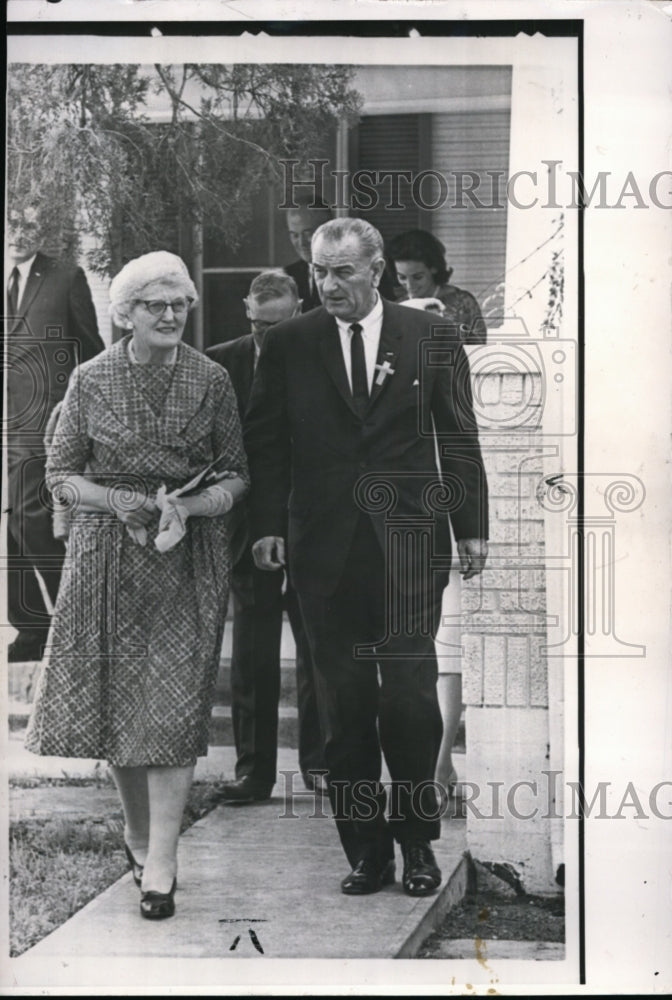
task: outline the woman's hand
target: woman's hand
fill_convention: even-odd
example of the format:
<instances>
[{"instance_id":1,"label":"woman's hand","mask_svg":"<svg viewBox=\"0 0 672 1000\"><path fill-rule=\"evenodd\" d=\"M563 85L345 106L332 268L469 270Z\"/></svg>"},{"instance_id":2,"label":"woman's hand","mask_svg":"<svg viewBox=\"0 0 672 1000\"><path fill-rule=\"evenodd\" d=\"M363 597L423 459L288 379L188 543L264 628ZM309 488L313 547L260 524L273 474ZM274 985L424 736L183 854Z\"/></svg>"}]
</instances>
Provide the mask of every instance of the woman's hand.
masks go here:
<instances>
[{"instance_id":1,"label":"woman's hand","mask_svg":"<svg viewBox=\"0 0 672 1000\"><path fill-rule=\"evenodd\" d=\"M157 492L156 503L161 512L158 532L154 543L156 548L161 552L167 551L175 546L184 536L186 532L186 523L190 512L184 504L181 497L177 496L177 491L168 494L163 484Z\"/></svg>"},{"instance_id":2,"label":"woman's hand","mask_svg":"<svg viewBox=\"0 0 672 1000\"><path fill-rule=\"evenodd\" d=\"M158 508L155 500L140 491L122 491L111 491L110 504L112 512L118 517L121 522L131 529L145 528L157 514Z\"/></svg>"}]
</instances>

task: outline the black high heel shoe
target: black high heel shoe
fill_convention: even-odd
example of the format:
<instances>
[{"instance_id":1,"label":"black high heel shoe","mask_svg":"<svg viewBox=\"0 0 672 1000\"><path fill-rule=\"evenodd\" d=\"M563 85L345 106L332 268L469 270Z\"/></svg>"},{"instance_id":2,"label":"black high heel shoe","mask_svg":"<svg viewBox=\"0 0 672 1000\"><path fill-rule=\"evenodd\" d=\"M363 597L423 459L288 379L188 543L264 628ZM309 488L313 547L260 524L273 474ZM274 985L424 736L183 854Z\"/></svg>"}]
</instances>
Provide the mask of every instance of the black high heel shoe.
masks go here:
<instances>
[{"instance_id":1,"label":"black high heel shoe","mask_svg":"<svg viewBox=\"0 0 672 1000\"><path fill-rule=\"evenodd\" d=\"M125 841L124 843L125 852L130 865L134 881L137 886L140 888L144 869L144 866L137 862Z\"/></svg>"},{"instance_id":2,"label":"black high heel shoe","mask_svg":"<svg viewBox=\"0 0 672 1000\"><path fill-rule=\"evenodd\" d=\"M141 914L144 918L157 920L167 918L173 916L175 912L174 894L176 889L176 879L174 879L171 889L169 893L162 893L154 891L141 892L140 910Z\"/></svg>"}]
</instances>

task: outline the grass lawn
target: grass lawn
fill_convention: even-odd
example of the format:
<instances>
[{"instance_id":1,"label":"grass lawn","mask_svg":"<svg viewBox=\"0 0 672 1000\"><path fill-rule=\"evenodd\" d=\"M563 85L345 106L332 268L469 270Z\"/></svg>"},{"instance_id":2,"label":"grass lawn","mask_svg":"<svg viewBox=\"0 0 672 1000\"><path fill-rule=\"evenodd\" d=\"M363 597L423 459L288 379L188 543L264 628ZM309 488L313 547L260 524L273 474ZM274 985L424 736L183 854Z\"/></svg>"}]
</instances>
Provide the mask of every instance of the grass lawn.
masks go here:
<instances>
[{"instance_id":1,"label":"grass lawn","mask_svg":"<svg viewBox=\"0 0 672 1000\"><path fill-rule=\"evenodd\" d=\"M58 816L22 819L10 822L10 956L18 956L47 935L129 870L123 847L123 818L121 809L119 805L100 818ZM197 782L192 787L183 823L185 829L212 809L219 801L213 783ZM111 779L65 780L32 780L29 784L17 782L14 787L40 788L48 805L49 789L58 786L101 787L101 781L111 783Z\"/></svg>"}]
</instances>

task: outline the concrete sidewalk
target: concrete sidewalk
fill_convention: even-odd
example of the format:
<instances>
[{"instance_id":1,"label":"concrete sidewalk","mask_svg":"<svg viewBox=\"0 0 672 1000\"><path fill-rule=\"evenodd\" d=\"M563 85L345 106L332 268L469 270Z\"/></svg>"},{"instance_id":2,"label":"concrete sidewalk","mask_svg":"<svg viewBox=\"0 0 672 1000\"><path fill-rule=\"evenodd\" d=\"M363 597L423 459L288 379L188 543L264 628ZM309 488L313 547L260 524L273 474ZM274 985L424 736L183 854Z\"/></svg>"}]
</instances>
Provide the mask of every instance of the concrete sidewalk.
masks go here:
<instances>
[{"instance_id":1,"label":"concrete sidewalk","mask_svg":"<svg viewBox=\"0 0 672 1000\"><path fill-rule=\"evenodd\" d=\"M290 780L281 777L270 802L244 806L221 806L188 829L180 839L176 916L157 924L143 919L139 912L139 893L129 873L16 961L58 957L64 960L95 957L156 958L378 958L411 957L448 908L464 895L467 881L465 821L444 818L442 839L434 845L445 879L438 894L425 899L406 896L401 887L401 858L397 863L397 883L370 897L346 897L340 891L339 881L349 871L326 800L301 791L300 777L294 778L294 795ZM200 777L233 774L233 748L216 748L199 763ZM15 745L7 763L12 774L44 773L45 759L36 758ZM14 813L38 815L41 789L15 789ZM95 774L95 762L69 761L62 768L56 760L49 765L52 776L85 776ZM91 786L84 786L79 797L71 794L62 799L61 812L95 808ZM280 751L279 771L297 771L296 751Z\"/></svg>"}]
</instances>

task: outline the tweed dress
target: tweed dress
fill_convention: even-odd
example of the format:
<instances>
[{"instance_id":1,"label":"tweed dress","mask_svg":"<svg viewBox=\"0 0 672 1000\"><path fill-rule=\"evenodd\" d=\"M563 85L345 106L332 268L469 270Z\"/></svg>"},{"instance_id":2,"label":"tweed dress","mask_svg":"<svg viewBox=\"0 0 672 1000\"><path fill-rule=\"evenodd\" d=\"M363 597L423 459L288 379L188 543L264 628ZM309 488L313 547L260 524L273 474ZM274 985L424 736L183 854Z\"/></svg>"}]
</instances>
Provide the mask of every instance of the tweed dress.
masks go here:
<instances>
[{"instance_id":1,"label":"tweed dress","mask_svg":"<svg viewBox=\"0 0 672 1000\"><path fill-rule=\"evenodd\" d=\"M187 766L207 752L208 730L228 598L230 563L227 516L188 518L186 535L173 549L161 554L154 546L159 517L149 525L146 547L137 543L114 514L77 512L72 519L63 575L54 613L51 646L40 677L26 739L27 748L42 755L102 758L117 766ZM225 370L186 345L179 343L174 366L136 366L128 360L128 337L74 371L62 409L47 464L47 482L51 490L69 476L85 473L94 481L116 491L118 503L137 488L153 494L162 483L171 491L221 455L219 466L249 482L234 391Z\"/></svg>"}]
</instances>

